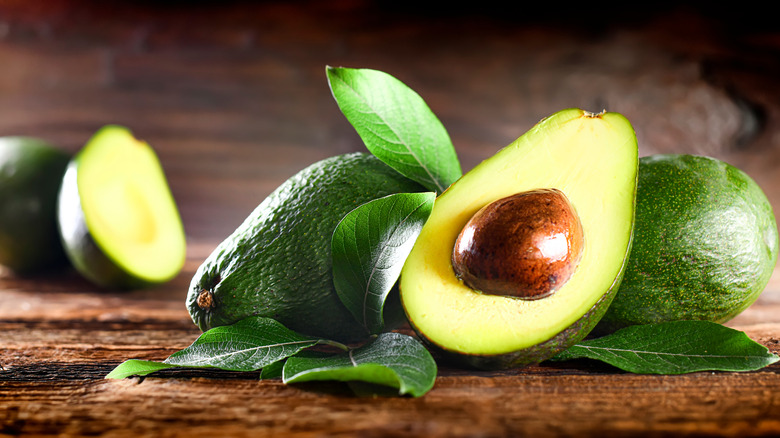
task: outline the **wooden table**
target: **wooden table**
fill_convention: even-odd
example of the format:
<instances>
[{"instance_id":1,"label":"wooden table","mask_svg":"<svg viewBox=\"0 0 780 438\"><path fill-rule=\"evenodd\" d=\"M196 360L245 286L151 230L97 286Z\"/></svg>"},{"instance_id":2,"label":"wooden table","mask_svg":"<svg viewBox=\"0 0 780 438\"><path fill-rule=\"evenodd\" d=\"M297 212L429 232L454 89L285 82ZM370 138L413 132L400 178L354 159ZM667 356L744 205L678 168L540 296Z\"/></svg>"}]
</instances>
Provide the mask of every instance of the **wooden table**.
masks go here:
<instances>
[{"instance_id":1,"label":"wooden table","mask_svg":"<svg viewBox=\"0 0 780 438\"><path fill-rule=\"evenodd\" d=\"M258 374L175 370L162 377L103 380L112 367L129 358L159 360L191 343L198 334L183 305L189 281L198 265L270 191L295 172L322 158L364 148L330 96L324 73L325 65L378 68L394 75L419 92L449 130L465 171L518 136L541 118L567 106L622 112L635 124L642 155L658 152L701 153L730 161L754 177L780 212L780 34L769 18L742 12L661 7L620 14L591 7L545 14L543 9L493 11L489 4L474 9L420 10L409 4L370 3L358 0L323 3L170 3L163 5L58 0L39 5L19 0L0 0L0 135L35 135L74 153L97 128L108 123L124 124L151 143L159 154L182 213L189 242L186 267L174 281L154 289L123 292L98 290L68 269L24 279L0 270L0 436L184 436L274 435L279 436L628 436L643 435L780 436L780 363L752 373L697 373L680 376L639 376L589 362L536 366L490 374L442 367L434 389L422 398L357 397L343 384L327 383L285 386L278 381L259 381ZM729 323L780 354L780 276L778 269L758 303Z\"/></svg>"}]
</instances>

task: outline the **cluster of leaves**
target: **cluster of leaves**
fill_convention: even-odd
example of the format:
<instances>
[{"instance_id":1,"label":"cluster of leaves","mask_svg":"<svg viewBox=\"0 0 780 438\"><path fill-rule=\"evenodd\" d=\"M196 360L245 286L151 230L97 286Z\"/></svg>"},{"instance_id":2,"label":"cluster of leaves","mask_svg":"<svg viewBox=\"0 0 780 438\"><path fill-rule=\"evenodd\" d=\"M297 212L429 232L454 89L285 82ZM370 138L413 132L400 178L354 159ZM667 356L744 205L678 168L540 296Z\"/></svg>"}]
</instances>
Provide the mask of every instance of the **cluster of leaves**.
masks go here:
<instances>
[{"instance_id":1,"label":"cluster of leaves","mask_svg":"<svg viewBox=\"0 0 780 438\"><path fill-rule=\"evenodd\" d=\"M332 235L333 281L339 297L352 314L373 336L365 345L352 348L331 340L303 336L268 318L251 317L230 326L218 327L203 333L192 345L161 362L129 360L114 369L106 378L123 378L134 375L144 375L174 367L216 368L235 371L261 371L261 378L281 377L285 383L319 380L360 381L392 387L401 395L421 396L433 387L437 371L435 361L425 347L412 337L385 331L384 305L400 274L401 268L430 213L437 195L461 176L461 169L452 143L444 127L419 95L388 74L374 70L338 68L328 68L327 75L334 98L371 153L402 174L426 187L431 192L394 194L367 203L346 214ZM582 342L552 359L557 361L581 358L596 359L633 373L676 374L707 370L744 371L754 370L776 362L779 358L741 332L712 323L700 321L685 321L626 328L608 336ZM336 347L341 353L324 353L313 347L322 346Z\"/></svg>"},{"instance_id":2,"label":"cluster of leaves","mask_svg":"<svg viewBox=\"0 0 780 438\"><path fill-rule=\"evenodd\" d=\"M397 388L399 394L421 396L433 387L436 374L436 364L426 349L420 343L405 335L390 332L380 334L363 346L354 349L330 340L313 338L301 335L284 327L273 319L260 317L250 317L231 325L214 328L204 333L190 346L175 353L162 362L135 360L127 360L105 377L119 379L135 375L142 376L166 369L177 367L200 368L213 368L235 371L252 371L261 370L261 378L282 378L285 383L325 380L351 381L356 380ZM343 352L335 354L306 350L322 344L340 348Z\"/></svg>"}]
</instances>

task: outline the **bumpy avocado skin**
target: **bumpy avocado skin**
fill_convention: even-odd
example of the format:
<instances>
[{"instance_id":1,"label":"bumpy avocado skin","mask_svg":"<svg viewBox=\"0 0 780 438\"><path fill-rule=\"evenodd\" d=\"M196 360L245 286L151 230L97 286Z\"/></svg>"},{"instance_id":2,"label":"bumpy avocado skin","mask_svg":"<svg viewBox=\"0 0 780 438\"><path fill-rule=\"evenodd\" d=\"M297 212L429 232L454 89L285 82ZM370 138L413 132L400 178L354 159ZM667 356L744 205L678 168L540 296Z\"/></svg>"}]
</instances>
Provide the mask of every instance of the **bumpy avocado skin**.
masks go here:
<instances>
[{"instance_id":1,"label":"bumpy avocado skin","mask_svg":"<svg viewBox=\"0 0 780 438\"><path fill-rule=\"evenodd\" d=\"M67 153L42 140L28 137L2 137L0 141L0 264L20 274L29 274L48 268L63 265L67 260L59 238L56 215L57 194L70 157Z\"/></svg>"},{"instance_id":2,"label":"bumpy avocado skin","mask_svg":"<svg viewBox=\"0 0 780 438\"><path fill-rule=\"evenodd\" d=\"M778 258L778 234L776 221L770 204L759 186L745 173L733 166L713 158L680 154L644 156L640 159L634 244L623 281L613 302L596 330L602 334L630 325L679 320L707 320L721 323L729 320L750 306L758 297L768 282Z\"/></svg>"},{"instance_id":3,"label":"bumpy avocado skin","mask_svg":"<svg viewBox=\"0 0 780 438\"><path fill-rule=\"evenodd\" d=\"M290 178L265 199L234 233L221 243L198 269L191 283L187 300L187 306L194 322L203 330L232 323L252 315L271 317L293 330L306 334L344 341L364 339L368 334L341 303L332 284L331 236L339 221L350 211L368 201L394 193L425 191L423 187L404 177L371 155L363 153L353 153L333 157L317 162Z\"/></svg>"}]
</instances>

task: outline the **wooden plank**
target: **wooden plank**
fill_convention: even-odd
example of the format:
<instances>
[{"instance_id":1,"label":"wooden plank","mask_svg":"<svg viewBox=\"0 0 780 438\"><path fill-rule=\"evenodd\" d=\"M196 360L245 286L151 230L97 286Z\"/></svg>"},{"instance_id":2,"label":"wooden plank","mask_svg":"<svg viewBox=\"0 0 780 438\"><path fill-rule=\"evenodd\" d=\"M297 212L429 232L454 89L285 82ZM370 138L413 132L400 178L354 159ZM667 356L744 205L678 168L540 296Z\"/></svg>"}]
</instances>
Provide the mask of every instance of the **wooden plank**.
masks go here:
<instances>
[{"instance_id":1,"label":"wooden plank","mask_svg":"<svg viewBox=\"0 0 780 438\"><path fill-rule=\"evenodd\" d=\"M442 367L434 389L421 399L355 397L345 385L332 383L286 386L277 381L258 381L258 373L176 370L161 373L165 376L108 381L102 379L115 365L128 358L160 360L193 341L198 332L183 310L174 310L180 300L135 296L101 296L101 291L73 293L73 304L57 316L44 312L10 319L5 313L0 321L4 349L0 353L0 431L5 434L58 435L108 434L146 436L170 436L195 433L224 436L242 436L251 432L284 433L293 436L312 436L326 430L336 435L390 436L403 434L439 436L596 435L606 430L619 436L640 433L726 436L769 435L780 432L780 364L752 373L698 373L682 376L640 376L617 372L609 367L585 361L530 367L502 372L480 372ZM780 352L780 322L736 326L775 352ZM34 291L10 293L6 289L0 296L6 304ZM166 311L143 312L164 302L172 304ZM112 313L126 305L136 309L129 315ZM111 318L95 317L95 309L108 309ZM745 313L763 312L761 303ZM180 295L176 288L166 289L170 295ZM101 305L83 305L96 298Z\"/></svg>"},{"instance_id":2,"label":"wooden plank","mask_svg":"<svg viewBox=\"0 0 780 438\"><path fill-rule=\"evenodd\" d=\"M306 436L320 433L380 436L403 434L434 436L486 436L527 435L589 436L607 431L618 436L633 434L691 434L714 436L754 436L780 433L779 369L747 374L725 373L699 373L682 376L631 376L594 369L579 370L532 367L508 373L443 373L430 393L419 399L354 397L344 385L330 383L285 386L279 380L259 381L257 374L172 372L166 378L152 377L111 381L101 379L112 367L105 364L54 364L17 367L12 378L6 378L0 383L3 432L8 434L79 435L117 432L142 436L177 435L196 433L224 436L237 436L260 432Z\"/></svg>"},{"instance_id":3,"label":"wooden plank","mask_svg":"<svg viewBox=\"0 0 780 438\"><path fill-rule=\"evenodd\" d=\"M160 359L188 342L192 330L131 323L132 330L98 324L66 329L56 323L33 324L27 327L14 323L0 326L13 340L0 356L0 405L2 433L43 435L113 433L142 435L200 433L236 436L259 430L305 436L327 430L337 434L392 435L406 431L435 436L495 436L513 434L584 436L607 429L619 435L635 433L705 434L715 436L752 435L780 433L780 366L775 365L755 373L698 373L682 376L639 376L614 372L608 367L581 362L489 373L442 368L434 389L422 399L358 398L341 384L283 385L278 381L258 381L258 374L175 370L162 376L109 381L101 379L120 361L130 357ZM776 325L765 329L775 335L780 328ZM771 348L778 352L776 335ZM763 336L754 330L752 337ZM90 343L83 339L88 332Z\"/></svg>"},{"instance_id":4,"label":"wooden plank","mask_svg":"<svg viewBox=\"0 0 780 438\"><path fill-rule=\"evenodd\" d=\"M312 437L326 430L334 435L390 436L407 434L433 436L501 436L525 434L536 436L597 435L608 429L613 435L654 434L733 436L780 434L780 364L752 373L698 373L682 376L639 376L618 372L607 366L585 361L529 367L501 372L479 372L442 366L434 389L421 399L356 397L344 384L326 383L287 386L278 381L258 381L259 374L195 370L169 370L161 376L110 381L102 379L114 366L129 358L161 360L192 342L199 334L183 307L183 294L194 269L213 244L194 245L182 276L157 290L117 292L95 290L68 272L59 274L68 281L44 281L0 276L0 330L3 348L0 353L0 434L53 436L58 435L175 436L186 434L241 436L258 432ZM738 327L775 352L780 352L780 322L776 313L768 320L764 314L774 312L778 305L773 294L742 314Z\"/></svg>"},{"instance_id":5,"label":"wooden plank","mask_svg":"<svg viewBox=\"0 0 780 438\"><path fill-rule=\"evenodd\" d=\"M342 116L328 90L324 70L326 64L378 68L395 75L421 94L447 127L466 171L519 136L538 120L562 108L574 106L622 112L634 123L642 153L675 152L706 154L730 160L759 181L776 209L780 204L780 176L774 171L780 152L773 145L780 129L780 87L775 79L780 71L771 35L734 38L724 44L714 25L701 19L680 20L679 15L643 22L643 26L603 28L601 38L587 38L574 26L510 25L492 16L476 20L461 16L435 22L382 20L385 10L361 1L327 7L308 4L301 9L269 2L161 10L153 5L119 7L119 14L97 2L65 0L50 8L29 8L18 2L0 4L0 24L6 29L0 41L0 58L5 66L0 73L0 135L40 135L74 152L104 123L124 123L155 145L169 174L171 185L194 237L210 238L227 235L260 200L293 173L326 156L364 149L359 139ZM674 40L658 29L685 32L685 41Z\"/></svg>"}]
</instances>

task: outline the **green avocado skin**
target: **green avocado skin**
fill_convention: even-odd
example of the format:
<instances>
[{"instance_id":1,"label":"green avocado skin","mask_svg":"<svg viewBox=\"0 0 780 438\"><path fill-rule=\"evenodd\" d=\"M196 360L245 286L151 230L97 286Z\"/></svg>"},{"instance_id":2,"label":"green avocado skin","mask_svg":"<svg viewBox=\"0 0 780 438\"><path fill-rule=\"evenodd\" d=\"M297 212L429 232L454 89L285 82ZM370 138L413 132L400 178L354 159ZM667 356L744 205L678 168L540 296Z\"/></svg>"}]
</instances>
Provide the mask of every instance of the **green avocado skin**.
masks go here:
<instances>
[{"instance_id":1,"label":"green avocado skin","mask_svg":"<svg viewBox=\"0 0 780 438\"><path fill-rule=\"evenodd\" d=\"M602 334L630 325L680 320L706 320L721 323L729 320L751 305L767 285L778 258L778 230L772 208L759 186L745 173L733 166L713 158L680 154L664 154L640 158L634 243L624 278L613 302L596 330Z\"/></svg>"},{"instance_id":2,"label":"green avocado skin","mask_svg":"<svg viewBox=\"0 0 780 438\"><path fill-rule=\"evenodd\" d=\"M0 264L20 274L28 274L65 264L67 260L59 238L56 215L57 194L70 157L67 153L42 140L29 137L1 137L0 142Z\"/></svg>"},{"instance_id":3,"label":"green avocado skin","mask_svg":"<svg viewBox=\"0 0 780 438\"><path fill-rule=\"evenodd\" d=\"M352 153L328 158L312 165L290 178L265 199L236 230L213 251L196 272L189 288L187 306L194 322L204 331L217 326L227 325L253 315L273 318L289 328L304 334L343 341L353 341L365 338L369 335L341 303L332 283L331 237L338 223L350 211L368 201L395 193L424 191L423 187L401 175L370 154ZM208 301L199 300L202 294Z\"/></svg>"}]
</instances>

